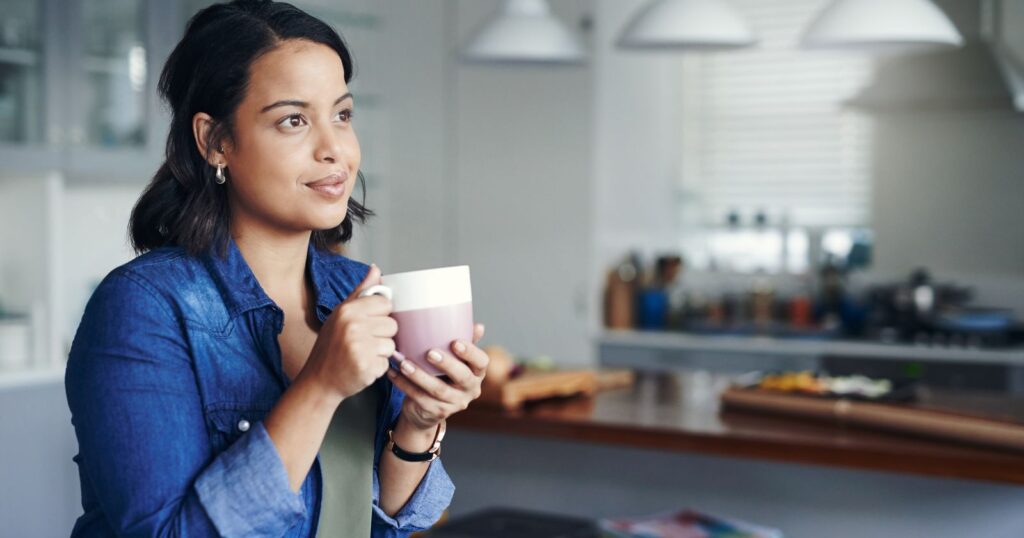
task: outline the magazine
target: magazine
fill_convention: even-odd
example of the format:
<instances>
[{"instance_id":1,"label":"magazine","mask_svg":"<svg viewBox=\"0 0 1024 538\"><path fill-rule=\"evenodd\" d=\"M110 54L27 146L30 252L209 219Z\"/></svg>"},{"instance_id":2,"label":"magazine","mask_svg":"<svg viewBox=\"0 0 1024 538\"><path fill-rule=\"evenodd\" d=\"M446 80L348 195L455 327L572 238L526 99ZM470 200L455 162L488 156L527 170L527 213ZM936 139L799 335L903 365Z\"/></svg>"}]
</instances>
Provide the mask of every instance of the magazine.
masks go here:
<instances>
[{"instance_id":1,"label":"magazine","mask_svg":"<svg viewBox=\"0 0 1024 538\"><path fill-rule=\"evenodd\" d=\"M599 520L602 534L605 538L783 538L781 531L754 525L741 521L717 517L691 510L684 510L676 512L656 514L642 517L606 519Z\"/></svg>"}]
</instances>

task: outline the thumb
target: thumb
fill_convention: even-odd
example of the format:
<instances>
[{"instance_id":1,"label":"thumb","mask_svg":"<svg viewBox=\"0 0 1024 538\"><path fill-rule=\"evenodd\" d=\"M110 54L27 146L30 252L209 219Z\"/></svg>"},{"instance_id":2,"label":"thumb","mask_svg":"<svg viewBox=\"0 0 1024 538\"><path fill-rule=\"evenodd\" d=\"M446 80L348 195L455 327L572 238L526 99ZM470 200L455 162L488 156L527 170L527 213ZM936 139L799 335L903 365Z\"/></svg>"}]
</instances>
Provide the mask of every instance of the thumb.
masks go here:
<instances>
[{"instance_id":1,"label":"thumb","mask_svg":"<svg viewBox=\"0 0 1024 538\"><path fill-rule=\"evenodd\" d=\"M370 269L362 281L353 291L349 296L349 300L353 300L359 297L360 293L373 286L381 283L381 271L375 264L371 264Z\"/></svg>"}]
</instances>

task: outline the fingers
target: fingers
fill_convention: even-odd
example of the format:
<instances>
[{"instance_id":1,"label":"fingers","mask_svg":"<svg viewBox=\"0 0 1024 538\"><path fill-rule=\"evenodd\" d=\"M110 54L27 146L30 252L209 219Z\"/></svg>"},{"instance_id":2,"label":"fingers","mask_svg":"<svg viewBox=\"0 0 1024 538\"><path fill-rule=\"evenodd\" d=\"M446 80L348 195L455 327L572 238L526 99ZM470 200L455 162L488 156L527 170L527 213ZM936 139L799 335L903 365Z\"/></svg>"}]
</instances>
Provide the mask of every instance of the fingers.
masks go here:
<instances>
[{"instance_id":1,"label":"fingers","mask_svg":"<svg viewBox=\"0 0 1024 538\"><path fill-rule=\"evenodd\" d=\"M427 360L451 379L454 384L459 387L465 389L473 387L475 383L479 383L476 376L466 364L461 361L445 355L438 350L431 350L427 355Z\"/></svg>"},{"instance_id":2,"label":"fingers","mask_svg":"<svg viewBox=\"0 0 1024 538\"><path fill-rule=\"evenodd\" d=\"M474 344L478 342L482 338L484 334L485 328L484 324L480 323L476 323L478 324L474 324L473 336L472 340Z\"/></svg>"},{"instance_id":3,"label":"fingers","mask_svg":"<svg viewBox=\"0 0 1024 538\"><path fill-rule=\"evenodd\" d=\"M373 336L380 337L392 338L397 335L398 329L398 324L393 318L386 316L375 316L370 322L370 331Z\"/></svg>"},{"instance_id":4,"label":"fingers","mask_svg":"<svg viewBox=\"0 0 1024 538\"><path fill-rule=\"evenodd\" d=\"M352 292L349 297L351 299L358 298L361 292L368 288L381 283L381 271L375 264L371 264L370 268L362 281Z\"/></svg>"},{"instance_id":5,"label":"fingers","mask_svg":"<svg viewBox=\"0 0 1024 538\"><path fill-rule=\"evenodd\" d=\"M487 366L489 362L489 358L485 352L474 344L464 342L464 341L457 340L451 343L451 348L455 355L467 364L475 376L482 376L486 370Z\"/></svg>"},{"instance_id":6,"label":"fingers","mask_svg":"<svg viewBox=\"0 0 1024 538\"><path fill-rule=\"evenodd\" d=\"M340 310L341 317L346 317L350 319L366 316L375 316L380 317L389 316L393 310L393 306L391 301L385 297L377 295L373 295L361 298L351 298L337 306L336 310Z\"/></svg>"},{"instance_id":7,"label":"fingers","mask_svg":"<svg viewBox=\"0 0 1024 538\"><path fill-rule=\"evenodd\" d=\"M378 337L374 338L375 350L375 354L384 358L387 359L395 354L396 350L396 346L394 340L389 337Z\"/></svg>"},{"instance_id":8,"label":"fingers","mask_svg":"<svg viewBox=\"0 0 1024 538\"><path fill-rule=\"evenodd\" d=\"M404 376L393 371L389 370L387 375L391 380L393 384L405 393L407 399L413 400L419 407L432 414L442 417L449 415L460 408L455 404L439 400L417 385L412 381Z\"/></svg>"},{"instance_id":9,"label":"fingers","mask_svg":"<svg viewBox=\"0 0 1024 538\"><path fill-rule=\"evenodd\" d=\"M457 403L459 399L460 390L445 382L435 376L428 373L415 365L410 360L406 360L401 363L400 370L402 375L396 377L405 379L412 382L415 385L423 392L435 399L447 403ZM449 363L457 362L448 358Z\"/></svg>"}]
</instances>

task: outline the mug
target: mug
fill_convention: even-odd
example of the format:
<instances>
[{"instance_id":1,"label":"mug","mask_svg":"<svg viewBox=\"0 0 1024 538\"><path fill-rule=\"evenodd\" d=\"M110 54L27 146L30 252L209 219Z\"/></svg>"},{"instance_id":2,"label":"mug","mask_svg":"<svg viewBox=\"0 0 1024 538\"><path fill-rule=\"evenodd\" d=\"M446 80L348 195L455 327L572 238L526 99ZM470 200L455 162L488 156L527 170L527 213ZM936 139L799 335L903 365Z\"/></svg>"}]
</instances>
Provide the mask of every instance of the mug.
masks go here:
<instances>
[{"instance_id":1,"label":"mug","mask_svg":"<svg viewBox=\"0 0 1024 538\"><path fill-rule=\"evenodd\" d=\"M464 265L392 274L381 276L381 284L372 286L360 293L360 297L371 295L381 295L393 302L391 317L398 323L398 331L395 337L396 349L395 357L399 360L409 360L429 374L437 376L445 374L426 359L427 352L436 348L449 360L459 360L449 351L453 340L473 341L473 319L470 271L468 266Z\"/></svg>"}]
</instances>

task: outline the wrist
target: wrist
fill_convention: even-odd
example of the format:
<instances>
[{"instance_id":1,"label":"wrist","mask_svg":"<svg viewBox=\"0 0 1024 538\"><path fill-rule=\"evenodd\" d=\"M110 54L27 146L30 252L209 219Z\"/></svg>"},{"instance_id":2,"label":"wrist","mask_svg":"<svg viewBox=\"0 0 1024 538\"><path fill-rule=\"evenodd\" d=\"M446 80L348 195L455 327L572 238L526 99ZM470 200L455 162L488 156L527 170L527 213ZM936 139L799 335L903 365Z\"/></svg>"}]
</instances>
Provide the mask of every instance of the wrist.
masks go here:
<instances>
[{"instance_id":1,"label":"wrist","mask_svg":"<svg viewBox=\"0 0 1024 538\"><path fill-rule=\"evenodd\" d=\"M337 391L319 382L315 375L309 375L308 371L302 370L290 387L300 390L316 408L329 411L332 415L345 398Z\"/></svg>"},{"instance_id":2,"label":"wrist","mask_svg":"<svg viewBox=\"0 0 1024 538\"><path fill-rule=\"evenodd\" d=\"M404 414L400 414L393 431L393 438L395 442L404 449L411 452L423 452L430 449L434 441L438 428L439 424L429 425L418 425L411 420L406 418Z\"/></svg>"}]
</instances>

